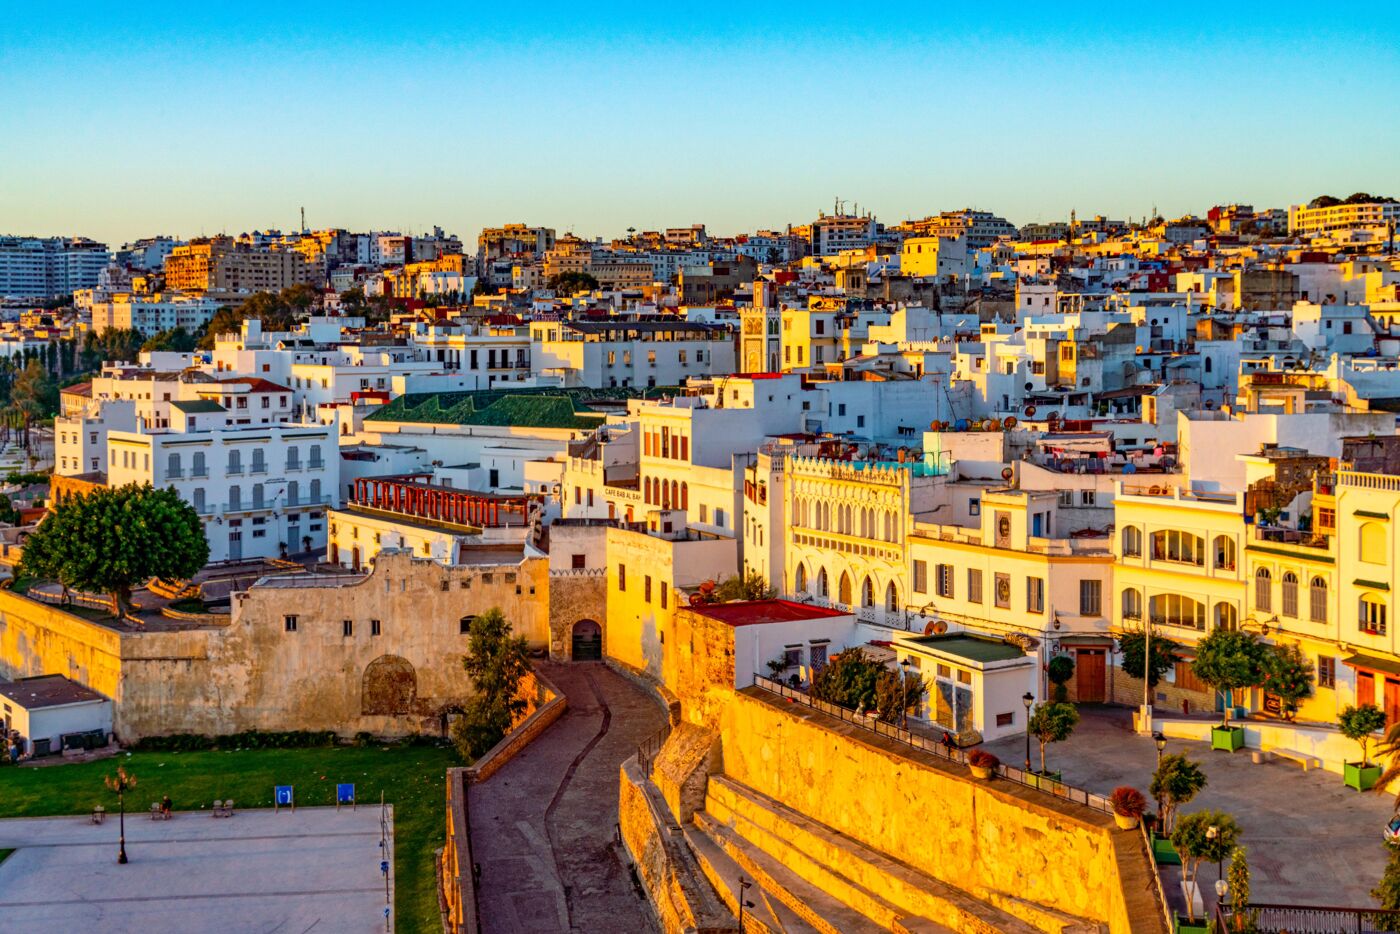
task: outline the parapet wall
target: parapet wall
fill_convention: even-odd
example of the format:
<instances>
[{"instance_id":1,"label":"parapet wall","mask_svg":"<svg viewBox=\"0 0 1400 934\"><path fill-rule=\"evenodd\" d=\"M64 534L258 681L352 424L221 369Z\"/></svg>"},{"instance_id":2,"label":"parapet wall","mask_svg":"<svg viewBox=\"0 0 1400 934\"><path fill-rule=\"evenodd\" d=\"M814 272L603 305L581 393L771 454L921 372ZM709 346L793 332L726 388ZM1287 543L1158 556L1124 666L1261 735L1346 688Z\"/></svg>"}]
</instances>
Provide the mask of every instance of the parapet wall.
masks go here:
<instances>
[{"instance_id":1,"label":"parapet wall","mask_svg":"<svg viewBox=\"0 0 1400 934\"><path fill-rule=\"evenodd\" d=\"M724 711L721 722L723 774L850 838L1007 910L1018 900L1103 924L1113 933L1164 931L1164 921L1152 892L1151 862L1138 832L1118 831L1110 815L1007 783L977 781L955 766L814 711L791 705L752 689L738 693Z\"/></svg>"}]
</instances>

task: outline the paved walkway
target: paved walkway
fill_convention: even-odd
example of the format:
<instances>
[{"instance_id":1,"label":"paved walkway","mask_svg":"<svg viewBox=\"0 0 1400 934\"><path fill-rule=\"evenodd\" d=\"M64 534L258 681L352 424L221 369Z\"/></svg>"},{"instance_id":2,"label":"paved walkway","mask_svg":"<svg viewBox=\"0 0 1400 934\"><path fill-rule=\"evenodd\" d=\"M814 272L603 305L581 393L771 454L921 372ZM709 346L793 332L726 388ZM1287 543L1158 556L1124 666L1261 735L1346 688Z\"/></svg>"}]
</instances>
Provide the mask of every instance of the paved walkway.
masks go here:
<instances>
[{"instance_id":1,"label":"paved walkway","mask_svg":"<svg viewBox=\"0 0 1400 934\"><path fill-rule=\"evenodd\" d=\"M1395 806L1394 797L1374 793L1360 794L1344 786L1340 775L1318 769L1304 773L1299 765L1280 758L1256 766L1246 750L1231 754L1211 751L1205 742L1168 739L1166 753L1183 752L1202 765L1209 784L1183 811L1210 809L1227 811L1241 824L1252 873L1252 900L1262 903L1332 905L1374 907L1369 892L1383 873L1386 859L1381 833ZM1130 709L1082 707L1080 724L1068 742L1048 746L1047 767L1062 771L1065 782L1108 795L1118 785L1132 785L1147 795L1157 755L1152 739L1132 733ZM985 744L1004 761L1020 767L1025 757L1024 736ZM1213 864L1200 870L1201 891L1213 902L1216 868ZM1032 740L1032 765L1039 768L1038 746Z\"/></svg>"},{"instance_id":2,"label":"paved walkway","mask_svg":"<svg viewBox=\"0 0 1400 934\"><path fill-rule=\"evenodd\" d=\"M0 820L0 849L16 849L0 867L0 930L98 932L105 934L174 934L216 930L233 934L304 934L308 932L384 932L386 888L380 869L379 808L362 806L356 811L301 807L295 813L245 810L228 819L213 819L208 812L179 812L169 821L152 822L146 814L129 815L125 826L129 864L117 865L118 820L114 814L102 825L92 825L85 816Z\"/></svg>"},{"instance_id":3,"label":"paved walkway","mask_svg":"<svg viewBox=\"0 0 1400 934\"><path fill-rule=\"evenodd\" d=\"M642 690L598 662L567 665L541 665L541 672L568 696L568 713L487 781L470 789L469 800L473 858L481 867L479 902L484 934L530 934L567 931L645 934L656 930L648 904L619 855L616 833L620 763L635 753L638 744L666 724L661 707Z\"/></svg>"}]
</instances>

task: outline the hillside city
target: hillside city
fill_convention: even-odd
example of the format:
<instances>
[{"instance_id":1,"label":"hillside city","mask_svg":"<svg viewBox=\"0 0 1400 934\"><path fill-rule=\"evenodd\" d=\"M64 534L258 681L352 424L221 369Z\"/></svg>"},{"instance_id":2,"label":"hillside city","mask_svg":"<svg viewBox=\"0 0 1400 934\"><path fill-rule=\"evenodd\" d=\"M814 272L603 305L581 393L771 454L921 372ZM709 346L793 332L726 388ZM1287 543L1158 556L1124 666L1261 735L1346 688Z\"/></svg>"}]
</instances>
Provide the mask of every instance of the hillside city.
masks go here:
<instances>
[{"instance_id":1,"label":"hillside city","mask_svg":"<svg viewBox=\"0 0 1400 934\"><path fill-rule=\"evenodd\" d=\"M1177 218L1087 215L1023 225L992 210L961 208L893 222L840 198L808 219L727 235L697 224L603 236L514 222L475 233L298 229L106 244L81 236L0 235L0 722L7 738L0 791L0 929L142 930L545 932L1168 932L1395 930L1400 924L1400 646L1388 614L1400 591L1400 202L1379 193L1303 192L1284 208L1229 203ZM245 927L214 923L209 891L247 897Z\"/></svg>"}]
</instances>

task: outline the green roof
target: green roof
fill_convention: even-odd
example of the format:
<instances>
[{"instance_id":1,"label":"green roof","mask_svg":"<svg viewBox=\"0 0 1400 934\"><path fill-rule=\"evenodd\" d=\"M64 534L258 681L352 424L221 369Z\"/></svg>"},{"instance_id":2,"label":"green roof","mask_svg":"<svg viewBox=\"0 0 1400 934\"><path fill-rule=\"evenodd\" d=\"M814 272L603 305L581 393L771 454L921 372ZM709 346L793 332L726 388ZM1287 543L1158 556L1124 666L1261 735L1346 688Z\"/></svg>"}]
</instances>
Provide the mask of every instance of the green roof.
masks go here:
<instances>
[{"instance_id":1,"label":"green roof","mask_svg":"<svg viewBox=\"0 0 1400 934\"><path fill-rule=\"evenodd\" d=\"M907 640L926 648L981 664L1012 660L1025 657L1026 653L1018 647L1008 643L964 635L928 635Z\"/></svg>"},{"instance_id":2,"label":"green roof","mask_svg":"<svg viewBox=\"0 0 1400 934\"><path fill-rule=\"evenodd\" d=\"M586 429L598 427L607 413L589 406L594 401L624 401L635 398L655 398L676 392L675 387L654 387L643 389L569 389L557 388L404 394L368 415L366 421L383 421L537 428Z\"/></svg>"},{"instance_id":3,"label":"green roof","mask_svg":"<svg viewBox=\"0 0 1400 934\"><path fill-rule=\"evenodd\" d=\"M175 407L188 414L192 414L216 412L223 412L227 411L223 406L210 400L177 400L170 403Z\"/></svg>"}]
</instances>

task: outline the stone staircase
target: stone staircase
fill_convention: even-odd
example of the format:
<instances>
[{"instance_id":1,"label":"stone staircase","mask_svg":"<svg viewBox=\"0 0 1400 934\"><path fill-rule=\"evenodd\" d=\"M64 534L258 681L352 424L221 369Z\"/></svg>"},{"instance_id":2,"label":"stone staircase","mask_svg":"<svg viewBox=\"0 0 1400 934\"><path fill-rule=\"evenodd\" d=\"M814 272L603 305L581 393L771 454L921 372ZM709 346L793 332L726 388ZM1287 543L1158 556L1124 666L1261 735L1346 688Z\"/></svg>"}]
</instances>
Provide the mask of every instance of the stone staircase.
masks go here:
<instances>
[{"instance_id":1,"label":"stone staircase","mask_svg":"<svg viewBox=\"0 0 1400 934\"><path fill-rule=\"evenodd\" d=\"M913 934L1081 934L1098 930L1097 925L1003 897L996 906L863 845L731 779L711 773L708 780L704 809L694 814L694 825L685 827L685 840L721 899L737 914L739 876L755 882L745 896L754 906L746 909L744 931L768 934L790 934L891 931Z\"/></svg>"}]
</instances>

